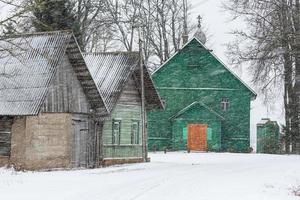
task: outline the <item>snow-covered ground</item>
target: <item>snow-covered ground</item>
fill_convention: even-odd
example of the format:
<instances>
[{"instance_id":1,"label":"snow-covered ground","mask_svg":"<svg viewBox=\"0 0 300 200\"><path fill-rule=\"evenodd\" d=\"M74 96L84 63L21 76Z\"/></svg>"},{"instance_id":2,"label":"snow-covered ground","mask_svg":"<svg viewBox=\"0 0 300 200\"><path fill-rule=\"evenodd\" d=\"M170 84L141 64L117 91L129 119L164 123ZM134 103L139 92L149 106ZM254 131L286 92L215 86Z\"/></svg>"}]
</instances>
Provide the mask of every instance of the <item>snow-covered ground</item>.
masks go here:
<instances>
[{"instance_id":1,"label":"snow-covered ground","mask_svg":"<svg viewBox=\"0 0 300 200\"><path fill-rule=\"evenodd\" d=\"M151 163L118 166L100 169L69 171L43 172L15 172L11 170L4 169L0 169L0 200L7 200L117 200L169 200L167 199L178 200L194 199L202 200L300 200L300 197L293 196L293 188L300 186L300 156L257 155L253 154L205 153L193 153L189 154L181 152L164 154L162 153L150 154L151 159Z\"/></svg>"}]
</instances>

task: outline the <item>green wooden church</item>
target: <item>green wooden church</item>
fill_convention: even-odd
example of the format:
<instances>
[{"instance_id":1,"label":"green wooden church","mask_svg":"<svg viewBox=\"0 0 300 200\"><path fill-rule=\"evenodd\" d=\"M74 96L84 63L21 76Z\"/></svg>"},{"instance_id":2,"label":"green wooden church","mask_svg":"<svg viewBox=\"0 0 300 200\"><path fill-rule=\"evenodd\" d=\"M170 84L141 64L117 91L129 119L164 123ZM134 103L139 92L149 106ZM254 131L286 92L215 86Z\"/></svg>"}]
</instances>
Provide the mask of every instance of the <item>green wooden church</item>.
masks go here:
<instances>
[{"instance_id":1,"label":"green wooden church","mask_svg":"<svg viewBox=\"0 0 300 200\"><path fill-rule=\"evenodd\" d=\"M249 87L223 63L204 45L206 38L199 26L199 29L192 39L185 44L181 49L153 73L153 80L165 105L165 110L155 110L148 113L148 144L149 150L175 150L217 151L246 152L250 150L250 102L256 98L256 93Z\"/></svg>"}]
</instances>

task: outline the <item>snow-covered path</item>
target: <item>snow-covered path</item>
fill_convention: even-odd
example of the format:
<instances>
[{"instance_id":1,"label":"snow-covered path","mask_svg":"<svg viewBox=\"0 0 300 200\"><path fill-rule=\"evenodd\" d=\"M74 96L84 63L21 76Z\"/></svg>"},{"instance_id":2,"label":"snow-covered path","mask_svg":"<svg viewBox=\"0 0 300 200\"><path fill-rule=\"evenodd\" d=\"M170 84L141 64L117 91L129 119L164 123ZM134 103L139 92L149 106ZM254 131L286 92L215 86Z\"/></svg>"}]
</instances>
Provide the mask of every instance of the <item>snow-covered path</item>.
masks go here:
<instances>
[{"instance_id":1,"label":"snow-covered path","mask_svg":"<svg viewBox=\"0 0 300 200\"><path fill-rule=\"evenodd\" d=\"M44 172L14 172L11 170L0 169L0 200L120 200L166 200L170 199L175 200L195 199L202 200L300 200L300 198L293 195L292 188L300 185L300 156L257 155L253 154L205 153L193 153L189 154L181 152L164 154L160 153L150 155L152 163L127 165L106 168L102 169L70 171Z\"/></svg>"}]
</instances>

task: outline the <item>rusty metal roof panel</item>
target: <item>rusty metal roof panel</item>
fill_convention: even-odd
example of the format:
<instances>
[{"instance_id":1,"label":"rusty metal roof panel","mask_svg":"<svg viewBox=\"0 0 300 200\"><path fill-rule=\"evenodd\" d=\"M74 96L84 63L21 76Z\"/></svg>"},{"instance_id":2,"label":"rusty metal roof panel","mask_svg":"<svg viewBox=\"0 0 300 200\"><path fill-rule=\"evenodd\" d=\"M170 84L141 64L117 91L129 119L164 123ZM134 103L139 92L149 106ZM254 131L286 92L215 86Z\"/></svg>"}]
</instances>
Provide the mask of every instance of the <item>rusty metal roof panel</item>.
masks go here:
<instances>
[{"instance_id":1,"label":"rusty metal roof panel","mask_svg":"<svg viewBox=\"0 0 300 200\"><path fill-rule=\"evenodd\" d=\"M37 115L47 93L47 90L50 84L58 66L60 65L68 43L73 34L66 32L52 32L50 33L21 35L8 38L1 38L0 41L0 115Z\"/></svg>"},{"instance_id":2,"label":"rusty metal roof panel","mask_svg":"<svg viewBox=\"0 0 300 200\"><path fill-rule=\"evenodd\" d=\"M95 82L99 90L109 112L111 112L114 107L115 103L116 103L124 85L128 77L132 74L134 70L137 66L139 61L139 57L137 53L133 52L129 53L125 52L118 52L114 53L92 53L84 54L85 60Z\"/></svg>"}]
</instances>

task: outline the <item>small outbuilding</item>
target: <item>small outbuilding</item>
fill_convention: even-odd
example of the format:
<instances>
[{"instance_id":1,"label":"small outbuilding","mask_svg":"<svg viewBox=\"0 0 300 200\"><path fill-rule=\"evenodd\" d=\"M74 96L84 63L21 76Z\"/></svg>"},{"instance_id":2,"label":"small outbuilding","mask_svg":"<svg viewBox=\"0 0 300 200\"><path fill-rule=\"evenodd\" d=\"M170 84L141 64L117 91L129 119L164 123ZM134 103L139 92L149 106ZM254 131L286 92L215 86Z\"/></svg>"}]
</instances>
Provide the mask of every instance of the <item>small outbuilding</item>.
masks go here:
<instances>
[{"instance_id":1,"label":"small outbuilding","mask_svg":"<svg viewBox=\"0 0 300 200\"><path fill-rule=\"evenodd\" d=\"M280 152L280 128L277 122L276 121L272 121L268 118L263 118L257 125L257 141L256 152L259 153L271 153L275 154Z\"/></svg>"},{"instance_id":2,"label":"small outbuilding","mask_svg":"<svg viewBox=\"0 0 300 200\"><path fill-rule=\"evenodd\" d=\"M136 162L143 162L147 148L146 144L142 142L143 138L142 129L142 123L141 76L140 57L138 52L112 52L110 53L90 53L84 54L84 58L101 95L104 101L105 106L109 114L101 117L101 123L103 124L102 131L102 145L103 149L102 154L102 164L106 165ZM155 88L147 67L143 64L143 69L145 100L145 111L149 111L153 109L159 110L163 109L163 105L159 95Z\"/></svg>"},{"instance_id":3,"label":"small outbuilding","mask_svg":"<svg viewBox=\"0 0 300 200\"><path fill-rule=\"evenodd\" d=\"M99 163L101 152L101 129L100 116L108 114L108 110L88 69L74 36L71 32L54 32L19 35L0 39L0 165L12 164L24 169L74 168L83 167L96 167Z\"/></svg>"}]
</instances>

